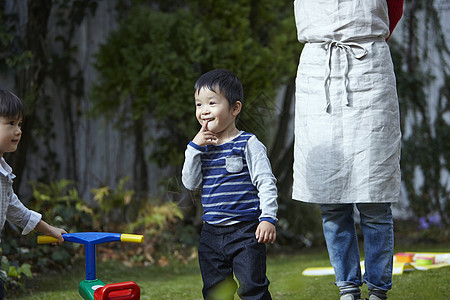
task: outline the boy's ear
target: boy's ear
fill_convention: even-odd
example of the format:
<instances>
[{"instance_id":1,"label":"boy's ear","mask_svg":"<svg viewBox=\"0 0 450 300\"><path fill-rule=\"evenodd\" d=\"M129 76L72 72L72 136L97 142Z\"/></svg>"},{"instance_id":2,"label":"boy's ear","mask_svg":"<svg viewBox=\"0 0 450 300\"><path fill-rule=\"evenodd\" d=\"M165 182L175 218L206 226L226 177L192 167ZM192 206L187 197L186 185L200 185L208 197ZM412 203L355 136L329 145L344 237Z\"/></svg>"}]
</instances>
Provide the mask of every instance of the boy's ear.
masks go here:
<instances>
[{"instance_id":1,"label":"boy's ear","mask_svg":"<svg viewBox=\"0 0 450 300\"><path fill-rule=\"evenodd\" d=\"M237 101L233 104L232 111L233 116L237 116L241 111L242 107L242 103L241 101Z\"/></svg>"}]
</instances>

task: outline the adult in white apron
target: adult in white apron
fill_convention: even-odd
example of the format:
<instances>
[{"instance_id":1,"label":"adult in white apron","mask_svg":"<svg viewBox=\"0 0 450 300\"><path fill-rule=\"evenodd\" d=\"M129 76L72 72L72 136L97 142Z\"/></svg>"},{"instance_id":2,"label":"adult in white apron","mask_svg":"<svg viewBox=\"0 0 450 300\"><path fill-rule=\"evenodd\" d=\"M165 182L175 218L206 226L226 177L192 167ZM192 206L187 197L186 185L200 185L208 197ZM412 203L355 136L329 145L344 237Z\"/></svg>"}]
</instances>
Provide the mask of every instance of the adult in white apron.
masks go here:
<instances>
[{"instance_id":1,"label":"adult in white apron","mask_svg":"<svg viewBox=\"0 0 450 300\"><path fill-rule=\"evenodd\" d=\"M299 42L305 43L300 59L296 82L294 168L293 199L321 205L323 228L331 263L335 271L337 285L340 289L341 299L360 299L360 287L364 282L368 286L370 299L386 299L386 292L392 287L393 226L391 203L398 201L400 190L400 144L401 138L395 76L389 48L385 40L390 36L389 25L388 4L386 0L294 0L294 9ZM359 210L364 238L365 260L365 275L361 281L360 258L353 214L354 205Z\"/></svg>"}]
</instances>

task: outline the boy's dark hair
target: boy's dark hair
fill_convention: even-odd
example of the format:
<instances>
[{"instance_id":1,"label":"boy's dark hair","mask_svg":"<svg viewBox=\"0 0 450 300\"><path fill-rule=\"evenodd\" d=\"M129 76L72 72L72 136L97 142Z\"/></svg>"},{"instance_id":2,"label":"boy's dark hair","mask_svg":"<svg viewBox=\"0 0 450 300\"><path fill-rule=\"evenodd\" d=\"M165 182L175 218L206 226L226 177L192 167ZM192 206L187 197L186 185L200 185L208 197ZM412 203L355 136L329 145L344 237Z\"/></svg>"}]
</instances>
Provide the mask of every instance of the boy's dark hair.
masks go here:
<instances>
[{"instance_id":1,"label":"boy's dark hair","mask_svg":"<svg viewBox=\"0 0 450 300\"><path fill-rule=\"evenodd\" d=\"M23 116L23 111L24 109L22 103L18 97L12 93L8 91L0 89L0 115L1 117L12 118L17 118L15 117L22 118Z\"/></svg>"},{"instance_id":2,"label":"boy's dark hair","mask_svg":"<svg viewBox=\"0 0 450 300\"><path fill-rule=\"evenodd\" d=\"M228 70L224 69L216 69L203 74L200 76L196 83L194 87L195 92L198 92L201 88L205 87L212 91L216 93L222 93L227 99L231 108L238 100L243 104L244 97L243 88L242 84L238 77L232 72ZM216 88L220 89L217 91L214 89Z\"/></svg>"}]
</instances>

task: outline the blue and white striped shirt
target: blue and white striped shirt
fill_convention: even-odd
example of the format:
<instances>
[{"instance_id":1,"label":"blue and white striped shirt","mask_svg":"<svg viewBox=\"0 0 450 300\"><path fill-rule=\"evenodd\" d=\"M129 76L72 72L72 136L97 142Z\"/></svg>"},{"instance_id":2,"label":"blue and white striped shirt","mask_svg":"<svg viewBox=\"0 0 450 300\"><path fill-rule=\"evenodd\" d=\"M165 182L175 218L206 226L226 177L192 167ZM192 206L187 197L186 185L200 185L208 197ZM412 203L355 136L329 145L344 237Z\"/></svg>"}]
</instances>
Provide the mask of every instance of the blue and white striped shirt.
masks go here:
<instances>
[{"instance_id":1,"label":"blue and white striped shirt","mask_svg":"<svg viewBox=\"0 0 450 300\"><path fill-rule=\"evenodd\" d=\"M277 197L276 180L272 173L265 146L253 135L242 131L233 140L221 145L209 145L202 147L190 142L186 151L186 159L183 168L183 183L187 189L194 190L202 187L202 203L204 211L202 219L206 222L213 225L229 225L244 221L265 220L272 223L276 223Z\"/></svg>"}]
</instances>

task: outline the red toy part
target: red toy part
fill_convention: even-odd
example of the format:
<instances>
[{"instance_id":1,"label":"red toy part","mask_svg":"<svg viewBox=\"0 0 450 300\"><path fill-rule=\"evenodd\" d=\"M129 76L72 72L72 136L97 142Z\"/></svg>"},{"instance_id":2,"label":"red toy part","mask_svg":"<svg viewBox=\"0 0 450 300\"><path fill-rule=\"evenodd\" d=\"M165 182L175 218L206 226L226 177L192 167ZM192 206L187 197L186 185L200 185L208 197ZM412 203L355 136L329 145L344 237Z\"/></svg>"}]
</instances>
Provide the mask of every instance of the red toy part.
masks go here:
<instances>
[{"instance_id":1,"label":"red toy part","mask_svg":"<svg viewBox=\"0 0 450 300\"><path fill-rule=\"evenodd\" d=\"M140 288L135 282L131 281L125 282L108 284L94 291L94 300L140 300Z\"/></svg>"}]
</instances>

